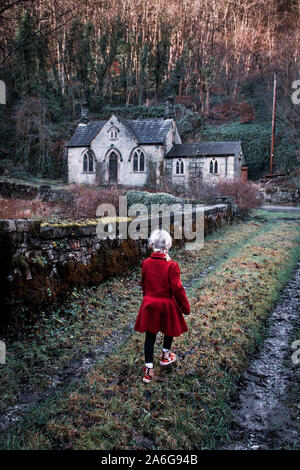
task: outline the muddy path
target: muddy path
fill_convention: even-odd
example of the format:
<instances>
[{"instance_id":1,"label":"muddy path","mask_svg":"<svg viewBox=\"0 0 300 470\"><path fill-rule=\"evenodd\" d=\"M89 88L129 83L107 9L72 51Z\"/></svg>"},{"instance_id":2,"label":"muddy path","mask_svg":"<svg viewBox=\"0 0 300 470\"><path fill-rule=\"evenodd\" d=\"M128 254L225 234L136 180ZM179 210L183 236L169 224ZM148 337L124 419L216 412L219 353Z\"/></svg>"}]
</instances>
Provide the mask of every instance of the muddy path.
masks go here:
<instances>
[{"instance_id":1,"label":"muddy path","mask_svg":"<svg viewBox=\"0 0 300 470\"><path fill-rule=\"evenodd\" d=\"M300 364L294 364L291 357L293 352L291 347L293 340L293 333L300 330L300 260L290 280L286 285L274 310L270 317L266 339L259 354L253 358L249 367L241 377L237 402L232 405L233 421L231 432L232 445L225 449L243 450L254 449L252 450L289 449L300 448L300 427L299 418L300 412L298 403L298 416L291 412L291 401L293 397L288 393L291 386L297 387Z\"/></svg>"}]
</instances>

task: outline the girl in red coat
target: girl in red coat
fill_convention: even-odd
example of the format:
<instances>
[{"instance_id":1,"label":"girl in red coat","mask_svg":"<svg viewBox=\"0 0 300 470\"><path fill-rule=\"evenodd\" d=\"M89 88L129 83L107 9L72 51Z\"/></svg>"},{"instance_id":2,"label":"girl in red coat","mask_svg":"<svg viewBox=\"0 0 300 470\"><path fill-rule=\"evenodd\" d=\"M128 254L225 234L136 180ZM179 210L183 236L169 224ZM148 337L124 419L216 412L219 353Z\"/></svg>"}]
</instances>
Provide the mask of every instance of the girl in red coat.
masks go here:
<instances>
[{"instance_id":1,"label":"girl in red coat","mask_svg":"<svg viewBox=\"0 0 300 470\"><path fill-rule=\"evenodd\" d=\"M172 245L172 239L168 232L162 229L158 229L151 233L149 240L149 246L153 251L150 257L143 261L142 266L142 280L143 300L136 321L134 329L139 332L146 332L145 344L144 348L145 354L144 382L149 383L154 378L153 359L154 346L158 331L163 332L164 336L162 353L160 364L164 366L173 363L176 359L176 355L170 351L173 337L180 335L188 330L183 314L189 315L190 311L190 307L185 290L181 283L178 263L170 259L168 252Z\"/></svg>"}]
</instances>

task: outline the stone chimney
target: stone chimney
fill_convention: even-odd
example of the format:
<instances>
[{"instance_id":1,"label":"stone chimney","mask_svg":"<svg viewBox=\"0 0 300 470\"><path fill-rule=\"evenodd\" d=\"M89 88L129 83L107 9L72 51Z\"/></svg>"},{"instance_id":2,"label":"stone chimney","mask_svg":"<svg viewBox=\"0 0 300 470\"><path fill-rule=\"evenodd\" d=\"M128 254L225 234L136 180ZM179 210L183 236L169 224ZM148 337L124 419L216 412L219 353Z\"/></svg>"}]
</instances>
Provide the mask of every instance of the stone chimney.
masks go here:
<instances>
[{"instance_id":1,"label":"stone chimney","mask_svg":"<svg viewBox=\"0 0 300 470\"><path fill-rule=\"evenodd\" d=\"M174 97L173 96L169 96L166 100L165 110L165 114L164 119L174 119L175 117L174 101Z\"/></svg>"},{"instance_id":2,"label":"stone chimney","mask_svg":"<svg viewBox=\"0 0 300 470\"><path fill-rule=\"evenodd\" d=\"M83 102L81 106L81 123L87 124L89 122L88 115L88 104L87 102Z\"/></svg>"}]
</instances>

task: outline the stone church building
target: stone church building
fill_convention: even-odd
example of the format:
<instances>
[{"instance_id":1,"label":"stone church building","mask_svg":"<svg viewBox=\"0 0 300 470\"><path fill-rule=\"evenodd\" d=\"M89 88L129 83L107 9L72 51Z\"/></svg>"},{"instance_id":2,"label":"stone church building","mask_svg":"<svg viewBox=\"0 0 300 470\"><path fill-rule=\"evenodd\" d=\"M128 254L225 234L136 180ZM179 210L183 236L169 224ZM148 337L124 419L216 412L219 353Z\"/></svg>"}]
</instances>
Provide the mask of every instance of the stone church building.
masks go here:
<instances>
[{"instance_id":1,"label":"stone church building","mask_svg":"<svg viewBox=\"0 0 300 470\"><path fill-rule=\"evenodd\" d=\"M187 185L201 175L205 180L213 182L222 179L237 177L241 175L242 167L244 160L240 142L206 142L187 144L182 143L174 118L167 114L165 118L157 118L132 120L113 115L106 121L89 121L87 114L87 107L82 107L82 119L70 140L66 143L68 167L68 182L75 183L106 185L115 184L127 186L160 185L166 179L176 185L181 184Z\"/></svg>"}]
</instances>

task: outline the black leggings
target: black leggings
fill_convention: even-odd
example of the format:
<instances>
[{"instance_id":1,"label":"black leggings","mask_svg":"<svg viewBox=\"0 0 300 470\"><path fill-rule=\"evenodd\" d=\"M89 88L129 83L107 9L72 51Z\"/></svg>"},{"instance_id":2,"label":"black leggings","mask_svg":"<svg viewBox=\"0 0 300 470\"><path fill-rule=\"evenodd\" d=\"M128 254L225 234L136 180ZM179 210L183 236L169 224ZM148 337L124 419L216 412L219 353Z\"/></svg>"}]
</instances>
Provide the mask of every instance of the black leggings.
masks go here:
<instances>
[{"instance_id":1,"label":"black leggings","mask_svg":"<svg viewBox=\"0 0 300 470\"><path fill-rule=\"evenodd\" d=\"M144 344L145 358L145 363L153 363L154 346L156 339L156 334L150 332L146 332L145 345ZM172 344L173 338L172 336L166 336L165 334L163 342L163 348L168 349L170 349Z\"/></svg>"}]
</instances>

